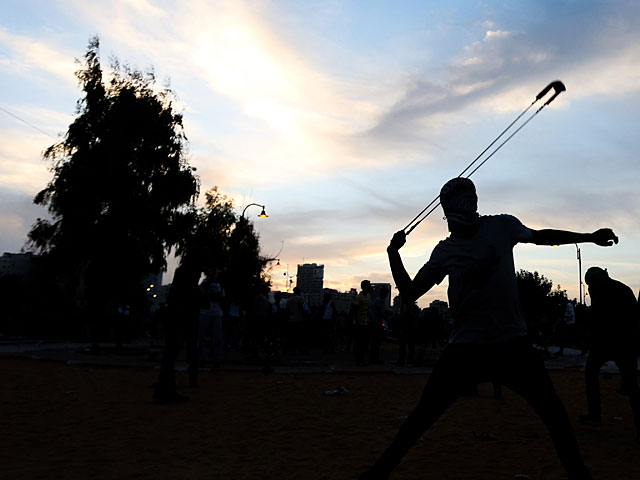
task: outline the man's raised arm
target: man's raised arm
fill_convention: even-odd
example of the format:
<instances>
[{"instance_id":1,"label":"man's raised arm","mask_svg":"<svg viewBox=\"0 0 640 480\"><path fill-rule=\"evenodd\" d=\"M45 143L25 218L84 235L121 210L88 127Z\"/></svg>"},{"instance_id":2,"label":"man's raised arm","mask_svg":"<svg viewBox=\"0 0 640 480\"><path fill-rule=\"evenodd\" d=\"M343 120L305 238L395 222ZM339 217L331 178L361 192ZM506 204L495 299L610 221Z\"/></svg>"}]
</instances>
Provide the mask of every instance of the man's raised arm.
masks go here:
<instances>
[{"instance_id":1,"label":"man's raised arm","mask_svg":"<svg viewBox=\"0 0 640 480\"><path fill-rule=\"evenodd\" d=\"M561 230L548 229L536 230L532 230L532 237L529 243L533 243L539 245L559 245L575 243L583 243L590 242L602 246L611 246L618 243L618 238L610 228L603 228L591 233L580 233Z\"/></svg>"},{"instance_id":2,"label":"man's raised arm","mask_svg":"<svg viewBox=\"0 0 640 480\"><path fill-rule=\"evenodd\" d=\"M406 243L406 234L402 230L395 233L387 249L392 275L395 283L404 301L408 303L412 303L429 290L437 283L433 280L422 279L419 286L415 281L411 279L403 264L402 260L399 253L399 249Z\"/></svg>"}]
</instances>

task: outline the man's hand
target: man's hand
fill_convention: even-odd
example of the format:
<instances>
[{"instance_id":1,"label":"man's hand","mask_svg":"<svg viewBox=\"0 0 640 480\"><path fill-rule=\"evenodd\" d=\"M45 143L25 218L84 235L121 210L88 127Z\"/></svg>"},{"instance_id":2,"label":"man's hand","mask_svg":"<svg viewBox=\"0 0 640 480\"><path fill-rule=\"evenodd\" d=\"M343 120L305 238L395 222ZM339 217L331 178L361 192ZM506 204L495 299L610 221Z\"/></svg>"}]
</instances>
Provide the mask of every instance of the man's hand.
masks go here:
<instances>
[{"instance_id":1,"label":"man's hand","mask_svg":"<svg viewBox=\"0 0 640 480\"><path fill-rule=\"evenodd\" d=\"M406 234L403 230L399 230L401 231L396 232L390 242L389 246L387 247L387 251L398 251L406 242Z\"/></svg>"},{"instance_id":2,"label":"man's hand","mask_svg":"<svg viewBox=\"0 0 640 480\"><path fill-rule=\"evenodd\" d=\"M600 246L611 246L614 244L618 244L619 240L612 230L608 228L604 228L596 231L591 234L592 239L590 240L594 243Z\"/></svg>"}]
</instances>

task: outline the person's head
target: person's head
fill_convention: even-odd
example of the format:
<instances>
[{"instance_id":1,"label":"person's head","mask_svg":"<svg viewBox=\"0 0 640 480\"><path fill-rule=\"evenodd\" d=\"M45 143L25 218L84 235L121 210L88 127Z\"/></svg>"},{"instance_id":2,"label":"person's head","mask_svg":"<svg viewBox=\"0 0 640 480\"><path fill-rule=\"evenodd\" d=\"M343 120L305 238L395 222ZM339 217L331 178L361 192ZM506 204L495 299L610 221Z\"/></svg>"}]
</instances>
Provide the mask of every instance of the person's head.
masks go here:
<instances>
[{"instance_id":1,"label":"person's head","mask_svg":"<svg viewBox=\"0 0 640 480\"><path fill-rule=\"evenodd\" d=\"M361 283L361 290L366 293L369 293L371 290L371 284L369 280L363 280Z\"/></svg>"},{"instance_id":2,"label":"person's head","mask_svg":"<svg viewBox=\"0 0 640 480\"><path fill-rule=\"evenodd\" d=\"M300 291L299 286L298 288L297 286L293 288L293 295L300 295Z\"/></svg>"},{"instance_id":3,"label":"person's head","mask_svg":"<svg viewBox=\"0 0 640 480\"><path fill-rule=\"evenodd\" d=\"M456 229L463 230L477 226L479 217L477 210L477 196L475 186L470 179L461 177L456 177L445 183L440 192L440 201L449 226L449 230L453 233Z\"/></svg>"},{"instance_id":4,"label":"person's head","mask_svg":"<svg viewBox=\"0 0 640 480\"><path fill-rule=\"evenodd\" d=\"M590 288L595 286L596 287L603 284L610 278L607 270L596 266L593 266L588 269L585 274L585 281Z\"/></svg>"}]
</instances>

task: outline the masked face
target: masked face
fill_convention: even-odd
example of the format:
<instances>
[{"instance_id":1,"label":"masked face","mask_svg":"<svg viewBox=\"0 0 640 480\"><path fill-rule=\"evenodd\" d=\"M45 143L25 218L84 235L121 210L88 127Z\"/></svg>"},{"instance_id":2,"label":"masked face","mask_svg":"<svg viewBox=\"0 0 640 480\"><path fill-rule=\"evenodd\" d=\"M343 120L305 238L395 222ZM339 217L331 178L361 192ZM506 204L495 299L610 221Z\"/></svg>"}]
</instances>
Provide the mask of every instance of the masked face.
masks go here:
<instances>
[{"instance_id":1,"label":"masked face","mask_svg":"<svg viewBox=\"0 0 640 480\"><path fill-rule=\"evenodd\" d=\"M446 218L450 225L450 229L456 225L465 225L472 226L477 224L479 216L477 212L477 196L475 186L471 180L464 178L458 177L447 182L442 188L440 194L440 201L444 211Z\"/></svg>"}]
</instances>

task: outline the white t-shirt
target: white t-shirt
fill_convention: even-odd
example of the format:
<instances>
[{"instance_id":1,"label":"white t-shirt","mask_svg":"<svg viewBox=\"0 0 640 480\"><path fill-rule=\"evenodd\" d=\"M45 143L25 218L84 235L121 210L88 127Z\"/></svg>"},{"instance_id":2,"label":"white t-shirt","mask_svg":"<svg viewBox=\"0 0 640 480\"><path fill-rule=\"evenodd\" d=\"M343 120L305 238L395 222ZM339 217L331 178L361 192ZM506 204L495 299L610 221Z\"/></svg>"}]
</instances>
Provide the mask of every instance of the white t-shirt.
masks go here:
<instances>
[{"instance_id":1,"label":"white t-shirt","mask_svg":"<svg viewBox=\"0 0 640 480\"><path fill-rule=\"evenodd\" d=\"M575 324L575 309L572 303L570 301L566 306L564 314L564 323L567 325L571 325Z\"/></svg>"},{"instance_id":2,"label":"white t-shirt","mask_svg":"<svg viewBox=\"0 0 640 480\"><path fill-rule=\"evenodd\" d=\"M449 278L448 295L453 321L450 343L483 344L502 342L527 335L527 330L525 321L520 309L513 256L513 247L519 242L530 242L533 233L515 217L510 215L497 215L493 216L481 216L478 230L471 238L460 238L453 235L442 241L435 247L428 262L421 268L415 278L417 285L433 281L440 283L447 274Z\"/></svg>"},{"instance_id":3,"label":"white t-shirt","mask_svg":"<svg viewBox=\"0 0 640 480\"><path fill-rule=\"evenodd\" d=\"M330 300L327 304L324 311L323 316L323 320L329 320L333 319L334 313L334 307L333 300Z\"/></svg>"}]
</instances>

